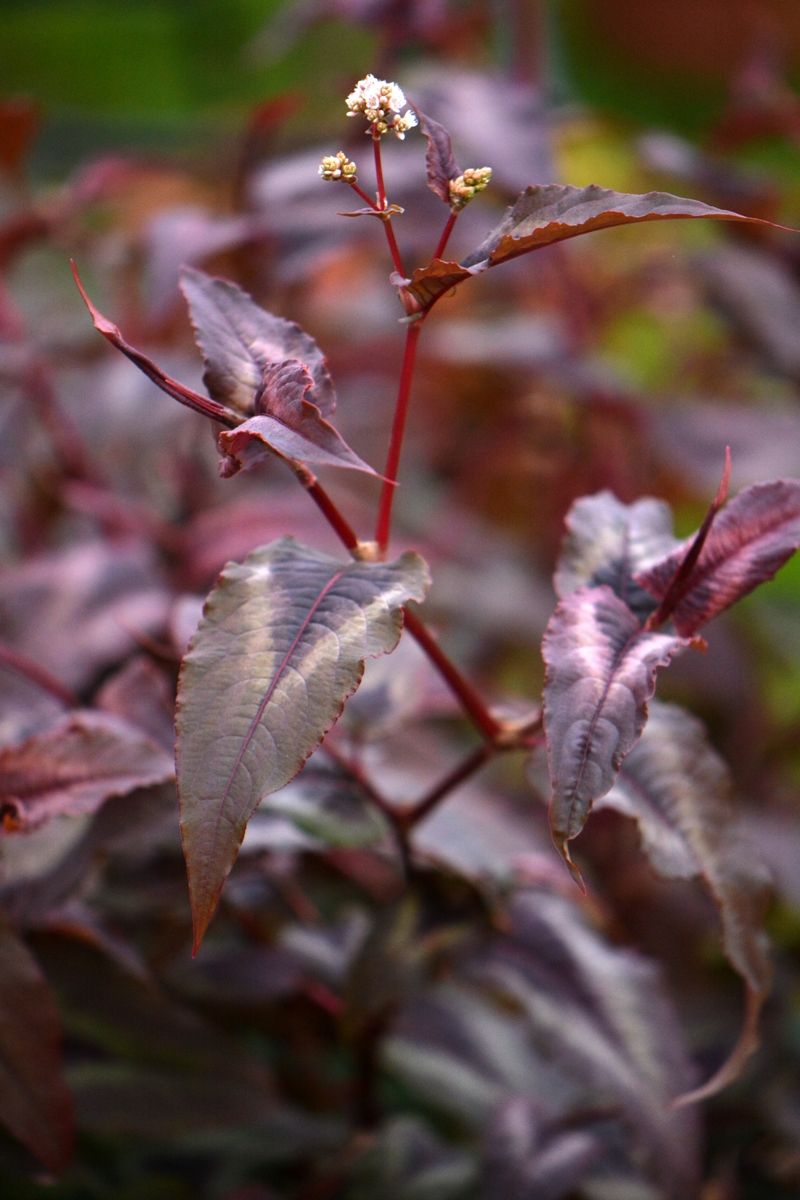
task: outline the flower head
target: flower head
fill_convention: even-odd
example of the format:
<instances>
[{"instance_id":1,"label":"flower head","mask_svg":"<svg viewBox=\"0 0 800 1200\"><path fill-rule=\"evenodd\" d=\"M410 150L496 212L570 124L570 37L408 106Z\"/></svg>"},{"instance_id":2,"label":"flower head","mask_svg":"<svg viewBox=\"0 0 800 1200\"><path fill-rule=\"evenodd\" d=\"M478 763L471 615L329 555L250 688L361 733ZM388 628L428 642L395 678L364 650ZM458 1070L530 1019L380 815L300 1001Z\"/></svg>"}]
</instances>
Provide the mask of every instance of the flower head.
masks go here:
<instances>
[{"instance_id":1,"label":"flower head","mask_svg":"<svg viewBox=\"0 0 800 1200\"><path fill-rule=\"evenodd\" d=\"M340 150L336 154L323 157L318 168L318 173L325 181L341 181L352 183L357 182L357 165L346 157L345 152Z\"/></svg>"},{"instance_id":2,"label":"flower head","mask_svg":"<svg viewBox=\"0 0 800 1200\"><path fill-rule=\"evenodd\" d=\"M349 117L361 114L366 118L373 136L379 137L390 130L402 141L406 132L417 124L417 119L414 113L410 110L403 114L402 110L406 107L406 99L402 90L396 83L379 79L371 74L358 81L346 100Z\"/></svg>"},{"instance_id":3,"label":"flower head","mask_svg":"<svg viewBox=\"0 0 800 1200\"><path fill-rule=\"evenodd\" d=\"M470 202L476 194L485 190L492 178L492 169L488 167L468 168L461 175L449 181L449 194L451 207L454 212L458 212Z\"/></svg>"}]
</instances>

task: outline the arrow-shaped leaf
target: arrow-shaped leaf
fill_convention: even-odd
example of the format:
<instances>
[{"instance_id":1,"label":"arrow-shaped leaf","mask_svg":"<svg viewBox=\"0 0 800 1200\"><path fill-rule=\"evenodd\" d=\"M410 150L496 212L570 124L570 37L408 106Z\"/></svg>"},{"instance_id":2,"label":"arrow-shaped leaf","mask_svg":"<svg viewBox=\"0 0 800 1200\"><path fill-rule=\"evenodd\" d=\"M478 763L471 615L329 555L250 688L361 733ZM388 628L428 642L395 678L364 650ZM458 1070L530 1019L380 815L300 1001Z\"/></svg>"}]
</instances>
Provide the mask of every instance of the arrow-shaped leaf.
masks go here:
<instances>
[{"instance_id":1,"label":"arrow-shaped leaf","mask_svg":"<svg viewBox=\"0 0 800 1200\"><path fill-rule=\"evenodd\" d=\"M624 759L641 736L647 717L647 703L654 693L656 671L691 643L686 639L644 631L635 615L608 586L581 588L562 599L549 622L541 647L547 671L544 692L544 720L552 794L551 829L555 844L571 867L568 843L581 832L594 801L606 793L612 785Z\"/></svg>"},{"instance_id":2,"label":"arrow-shaped leaf","mask_svg":"<svg viewBox=\"0 0 800 1200\"><path fill-rule=\"evenodd\" d=\"M620 193L593 185L583 188L561 185L529 186L478 248L460 263L447 263L437 260L415 272L407 286L426 310L448 290L470 276L537 249L578 235L612 227L656 220L700 218L770 225L769 222L666 193L652 192L641 194Z\"/></svg>"},{"instance_id":3,"label":"arrow-shaped leaf","mask_svg":"<svg viewBox=\"0 0 800 1200\"><path fill-rule=\"evenodd\" d=\"M224 880L235 861L248 820L261 799L288 783L340 714L345 701L360 683L365 659L393 650L402 630L402 607L409 599L422 600L428 583L428 570L420 557L408 552L392 563L355 562L343 563L286 538L254 552L241 564L228 564L208 598L203 617L182 665L177 704L177 756L182 828L197 948L214 912Z\"/></svg>"},{"instance_id":4,"label":"arrow-shaped leaf","mask_svg":"<svg viewBox=\"0 0 800 1200\"><path fill-rule=\"evenodd\" d=\"M789 479L754 485L741 492L716 516L696 563L682 589L682 594L670 615L679 634L688 636L776 573L800 545L800 480ZM664 598L695 537L691 537L666 556L637 574L635 581L660 601Z\"/></svg>"},{"instance_id":5,"label":"arrow-shaped leaf","mask_svg":"<svg viewBox=\"0 0 800 1200\"><path fill-rule=\"evenodd\" d=\"M295 323L265 311L241 288L229 281L210 276L198 269L184 268L181 277L181 287L188 303L197 341L205 359L204 382L212 398L246 416L253 415L257 395L262 389L265 367L294 358L306 367L312 382L311 399L324 417L330 417L335 410L335 394L324 356L315 340Z\"/></svg>"},{"instance_id":6,"label":"arrow-shaped leaf","mask_svg":"<svg viewBox=\"0 0 800 1200\"><path fill-rule=\"evenodd\" d=\"M704 1098L731 1082L756 1046L756 1018L772 978L768 947L762 924L768 888L764 871L753 860L749 849L735 838L730 801L731 781L728 769L709 744L702 724L677 706L654 702L644 734L625 762L611 790L597 804L616 809L637 821L645 852L657 873L668 878L703 877L720 911L725 952L734 969L744 978L748 992L747 1017L736 1048L712 1079L701 1088L683 1098L684 1102Z\"/></svg>"},{"instance_id":7,"label":"arrow-shaped leaf","mask_svg":"<svg viewBox=\"0 0 800 1200\"><path fill-rule=\"evenodd\" d=\"M261 461L273 454L301 463L310 463L355 469L375 475L375 471L354 453L336 430L321 414L313 398L316 394L313 379L307 367L295 358L268 364L264 369L262 386L255 399L256 414L233 430L225 430L219 436L219 448L225 456L221 465L223 476L228 477Z\"/></svg>"}]
</instances>

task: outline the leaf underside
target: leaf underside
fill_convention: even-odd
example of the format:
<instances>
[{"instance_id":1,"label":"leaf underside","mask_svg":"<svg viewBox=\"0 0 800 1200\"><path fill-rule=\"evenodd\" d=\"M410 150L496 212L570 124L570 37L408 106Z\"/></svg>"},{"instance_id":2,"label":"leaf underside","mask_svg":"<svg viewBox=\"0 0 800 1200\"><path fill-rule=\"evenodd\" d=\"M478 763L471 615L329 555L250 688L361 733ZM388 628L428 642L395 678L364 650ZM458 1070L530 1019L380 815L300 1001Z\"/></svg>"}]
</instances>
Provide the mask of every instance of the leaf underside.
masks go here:
<instances>
[{"instance_id":1,"label":"leaf underside","mask_svg":"<svg viewBox=\"0 0 800 1200\"><path fill-rule=\"evenodd\" d=\"M461 174L453 153L451 138L444 126L415 107L420 129L427 142L426 155L426 174L428 186L442 201L449 205L450 201L449 183Z\"/></svg>"},{"instance_id":2,"label":"leaf underside","mask_svg":"<svg viewBox=\"0 0 800 1200\"><path fill-rule=\"evenodd\" d=\"M593 185L583 188L561 185L528 186L478 248L459 263L437 260L415 271L407 287L426 310L450 289L471 276L516 257L569 238L607 228L655 220L678 219L710 219L770 225L765 221L708 205L698 201L658 192L639 194L620 193Z\"/></svg>"},{"instance_id":3,"label":"leaf underside","mask_svg":"<svg viewBox=\"0 0 800 1200\"><path fill-rule=\"evenodd\" d=\"M411 599L422 600L428 583L427 567L417 555L408 552L392 563L341 562L286 538L253 552L242 564L228 564L210 595L180 671L177 710L177 763L183 837L197 948L214 912L222 885L236 858L248 820L262 798L288 784L340 714L345 701L359 684L365 659L393 650L402 630L402 606Z\"/></svg>"},{"instance_id":4,"label":"leaf underside","mask_svg":"<svg viewBox=\"0 0 800 1200\"><path fill-rule=\"evenodd\" d=\"M255 414L235 429L222 431L219 436L219 447L224 456L221 469L225 478L260 462L274 454L297 463L311 463L359 470L374 475L378 474L354 453L336 430L322 415L313 398L315 394L313 379L307 367L296 359L289 359L280 363L271 363L264 368L261 387L255 397Z\"/></svg>"},{"instance_id":5,"label":"leaf underside","mask_svg":"<svg viewBox=\"0 0 800 1200\"><path fill-rule=\"evenodd\" d=\"M188 303L197 341L205 360L204 382L212 398L246 416L253 415L256 396L262 388L264 370L268 365L295 358L307 368L313 385L313 401L324 418L332 416L336 405L335 394L324 356L315 340L295 323L267 312L257 305L247 293L232 282L210 276L195 268L184 268L181 275L181 288Z\"/></svg>"},{"instance_id":6,"label":"leaf underside","mask_svg":"<svg viewBox=\"0 0 800 1200\"><path fill-rule=\"evenodd\" d=\"M740 492L716 517L679 601L670 615L680 635L688 636L776 573L800 545L800 480L787 479L754 485ZM689 538L669 554L637 573L636 582L658 600L664 598L693 538Z\"/></svg>"}]
</instances>

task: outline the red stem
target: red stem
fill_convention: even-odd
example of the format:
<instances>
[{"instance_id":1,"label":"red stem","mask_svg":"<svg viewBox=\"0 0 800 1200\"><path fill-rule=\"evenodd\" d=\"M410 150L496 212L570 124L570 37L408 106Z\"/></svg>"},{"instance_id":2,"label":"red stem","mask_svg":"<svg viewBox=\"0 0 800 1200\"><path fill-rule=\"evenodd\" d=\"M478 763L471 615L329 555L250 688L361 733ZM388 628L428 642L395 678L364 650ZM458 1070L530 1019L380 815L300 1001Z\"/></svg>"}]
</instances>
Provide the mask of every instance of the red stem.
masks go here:
<instances>
[{"instance_id":1,"label":"red stem","mask_svg":"<svg viewBox=\"0 0 800 1200\"><path fill-rule=\"evenodd\" d=\"M485 703L472 686L461 674L439 645L425 625L409 607L404 607L405 627L416 641L439 672L477 728L487 740L493 742L501 734L501 726L490 713Z\"/></svg>"},{"instance_id":2,"label":"red stem","mask_svg":"<svg viewBox=\"0 0 800 1200\"><path fill-rule=\"evenodd\" d=\"M353 554L359 546L359 540L357 535L326 491L322 487L314 475L306 468L299 466L294 469L297 478L320 510L329 524L345 547Z\"/></svg>"},{"instance_id":3,"label":"red stem","mask_svg":"<svg viewBox=\"0 0 800 1200\"><path fill-rule=\"evenodd\" d=\"M373 210L377 212L380 211L379 207L357 183L351 180L347 180L348 184L353 191Z\"/></svg>"},{"instance_id":4,"label":"red stem","mask_svg":"<svg viewBox=\"0 0 800 1200\"><path fill-rule=\"evenodd\" d=\"M384 473L385 479L380 498L375 538L382 552L386 551L390 537L392 508L411 389L418 340L422 325L422 321L415 321L407 326L406 341L388 453Z\"/></svg>"},{"instance_id":5,"label":"red stem","mask_svg":"<svg viewBox=\"0 0 800 1200\"><path fill-rule=\"evenodd\" d=\"M488 741L475 749L475 750L436 785L415 805L405 812L397 814L407 830L421 822L436 806L443 798L482 767L495 754L495 747Z\"/></svg>"},{"instance_id":6,"label":"red stem","mask_svg":"<svg viewBox=\"0 0 800 1200\"><path fill-rule=\"evenodd\" d=\"M442 232L439 242L433 254L433 259L441 259L443 255L458 216L458 211L451 211L451 212Z\"/></svg>"},{"instance_id":7,"label":"red stem","mask_svg":"<svg viewBox=\"0 0 800 1200\"><path fill-rule=\"evenodd\" d=\"M0 662L28 679L43 690L49 693L68 707L78 707L80 702L75 694L56 678L43 668L39 664L0 642Z\"/></svg>"},{"instance_id":8,"label":"red stem","mask_svg":"<svg viewBox=\"0 0 800 1200\"><path fill-rule=\"evenodd\" d=\"M404 610L405 625L447 684L477 728L487 740L494 741L503 730L493 717L477 692L461 674L441 648L420 618L407 606ZM351 553L355 552L359 544L357 537L332 500L311 473L299 467L295 473L303 486L318 506L333 530Z\"/></svg>"}]
</instances>

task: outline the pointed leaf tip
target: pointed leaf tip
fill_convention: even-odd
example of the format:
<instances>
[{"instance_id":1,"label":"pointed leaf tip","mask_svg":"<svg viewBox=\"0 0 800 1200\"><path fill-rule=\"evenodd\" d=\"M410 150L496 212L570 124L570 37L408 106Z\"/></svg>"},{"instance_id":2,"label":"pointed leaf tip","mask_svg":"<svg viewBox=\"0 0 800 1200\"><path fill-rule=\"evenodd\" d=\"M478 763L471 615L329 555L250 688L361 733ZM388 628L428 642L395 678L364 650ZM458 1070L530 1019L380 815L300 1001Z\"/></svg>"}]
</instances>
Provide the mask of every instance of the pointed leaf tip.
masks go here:
<instances>
[{"instance_id":1,"label":"pointed leaf tip","mask_svg":"<svg viewBox=\"0 0 800 1200\"><path fill-rule=\"evenodd\" d=\"M647 721L647 705L654 692L656 672L690 644L685 639L643 630L637 618L609 586L579 588L562 599L549 622L541 647L546 669L543 713L552 796L550 813L552 835L557 846L563 847L581 832L593 803L610 789L624 759L637 742Z\"/></svg>"}]
</instances>

